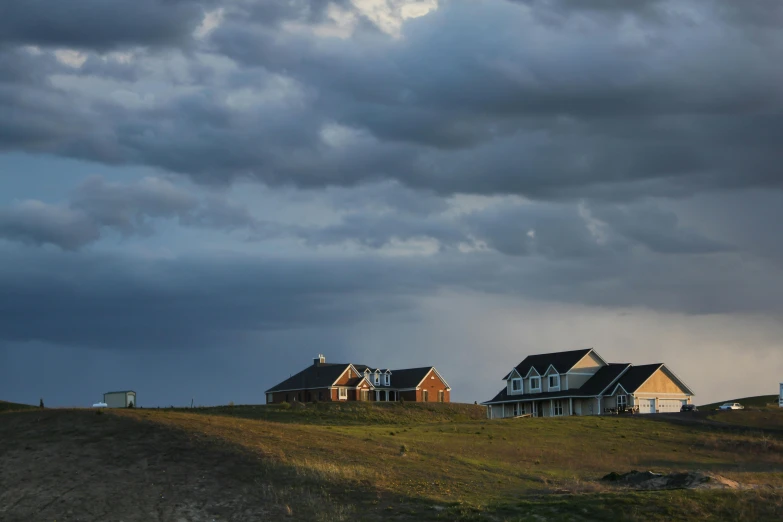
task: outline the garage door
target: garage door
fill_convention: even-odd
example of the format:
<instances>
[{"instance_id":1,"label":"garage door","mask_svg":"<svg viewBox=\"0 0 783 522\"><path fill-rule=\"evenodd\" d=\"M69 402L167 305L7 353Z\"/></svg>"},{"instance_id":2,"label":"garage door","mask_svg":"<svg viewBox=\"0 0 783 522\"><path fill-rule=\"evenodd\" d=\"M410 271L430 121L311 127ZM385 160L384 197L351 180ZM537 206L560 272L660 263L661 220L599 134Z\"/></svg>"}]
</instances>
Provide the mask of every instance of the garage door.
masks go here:
<instances>
[{"instance_id":1,"label":"garage door","mask_svg":"<svg viewBox=\"0 0 783 522\"><path fill-rule=\"evenodd\" d=\"M668 399L659 399L659 412L679 412L683 403L688 401Z\"/></svg>"},{"instance_id":2,"label":"garage door","mask_svg":"<svg viewBox=\"0 0 783 522\"><path fill-rule=\"evenodd\" d=\"M639 407L639 413L655 413L655 399L638 399Z\"/></svg>"}]
</instances>

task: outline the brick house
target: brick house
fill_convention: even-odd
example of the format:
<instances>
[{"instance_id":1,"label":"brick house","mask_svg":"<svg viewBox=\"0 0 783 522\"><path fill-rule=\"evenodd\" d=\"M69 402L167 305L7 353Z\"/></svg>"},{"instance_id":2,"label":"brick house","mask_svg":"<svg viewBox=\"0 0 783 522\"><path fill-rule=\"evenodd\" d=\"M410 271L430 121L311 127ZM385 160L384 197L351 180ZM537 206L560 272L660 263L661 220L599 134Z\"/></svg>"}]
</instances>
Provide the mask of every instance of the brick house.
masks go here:
<instances>
[{"instance_id":1,"label":"brick house","mask_svg":"<svg viewBox=\"0 0 783 522\"><path fill-rule=\"evenodd\" d=\"M319 355L310 366L276 385L266 391L266 403L333 401L372 401L385 402L402 400L412 402L450 402L450 388L446 381L434 367L425 367L394 370L370 367L365 365L345 363L326 363L324 355Z\"/></svg>"},{"instance_id":2,"label":"brick house","mask_svg":"<svg viewBox=\"0 0 783 522\"><path fill-rule=\"evenodd\" d=\"M679 412L683 405L690 404L694 393L688 386L663 363L636 366L628 363L607 363L593 348L573 351L529 355L502 379L506 386L492 399L481 404L488 406L488 418L516 417L521 415L544 416L593 415L630 411L636 413Z\"/></svg>"}]
</instances>

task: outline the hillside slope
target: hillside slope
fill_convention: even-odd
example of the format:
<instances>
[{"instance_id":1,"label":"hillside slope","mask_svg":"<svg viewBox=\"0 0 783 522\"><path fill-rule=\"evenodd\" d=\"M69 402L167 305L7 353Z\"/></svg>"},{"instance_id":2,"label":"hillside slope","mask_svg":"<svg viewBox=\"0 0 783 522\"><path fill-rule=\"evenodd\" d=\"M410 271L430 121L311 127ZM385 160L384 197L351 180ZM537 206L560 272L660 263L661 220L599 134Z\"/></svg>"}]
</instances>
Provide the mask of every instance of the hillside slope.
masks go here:
<instances>
[{"instance_id":1,"label":"hillside slope","mask_svg":"<svg viewBox=\"0 0 783 522\"><path fill-rule=\"evenodd\" d=\"M0 413L4 412L13 411L35 409L36 407L29 405L17 403L8 402L0 400Z\"/></svg>"},{"instance_id":2,"label":"hillside slope","mask_svg":"<svg viewBox=\"0 0 783 522\"><path fill-rule=\"evenodd\" d=\"M698 407L703 410L716 409L721 405L728 402L738 402L747 408L749 407L756 408L763 408L771 406L778 407L778 402L779 398L778 395L766 395L762 396L758 396L735 399L731 399L701 406Z\"/></svg>"},{"instance_id":3,"label":"hillside slope","mask_svg":"<svg viewBox=\"0 0 783 522\"><path fill-rule=\"evenodd\" d=\"M486 419L486 406L456 403L412 403L390 402L323 402L313 404L295 403L284 408L279 405L243 405L212 407L189 409L175 409L180 412L227 416L287 423L296 423L340 425L363 425L446 422L461 422Z\"/></svg>"},{"instance_id":4,"label":"hillside slope","mask_svg":"<svg viewBox=\"0 0 783 522\"><path fill-rule=\"evenodd\" d=\"M753 431L726 432L702 425L672 424L639 416L445 421L441 410L414 407L411 412L362 425L342 417L352 410L338 410L333 424L318 416L285 417L284 423L225 414L185 413L171 410L37 411L2 414L0 429L0 519L5 520L81 520L330 520L450 521L605 520L781 520L783 501L777 488L783 488L783 437ZM664 471L707 470L744 483L749 491L689 491L635 492L618 489L599 480L604 474L632 469Z\"/></svg>"}]
</instances>

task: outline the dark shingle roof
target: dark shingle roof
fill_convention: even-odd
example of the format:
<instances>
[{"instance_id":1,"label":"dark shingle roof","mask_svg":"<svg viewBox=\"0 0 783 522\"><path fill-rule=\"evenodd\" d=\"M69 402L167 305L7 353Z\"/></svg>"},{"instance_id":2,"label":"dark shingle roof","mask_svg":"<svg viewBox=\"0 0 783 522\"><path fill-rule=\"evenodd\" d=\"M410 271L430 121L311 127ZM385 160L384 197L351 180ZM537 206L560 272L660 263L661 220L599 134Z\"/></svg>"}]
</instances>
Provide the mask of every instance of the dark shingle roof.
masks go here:
<instances>
[{"instance_id":1,"label":"dark shingle roof","mask_svg":"<svg viewBox=\"0 0 783 522\"><path fill-rule=\"evenodd\" d=\"M592 377L579 388L579 393L586 396L597 395L612 384L621 374L632 365L625 363L617 364L613 363L606 366L601 367Z\"/></svg>"},{"instance_id":2,"label":"dark shingle roof","mask_svg":"<svg viewBox=\"0 0 783 522\"><path fill-rule=\"evenodd\" d=\"M431 366L427 367L391 370L391 388L415 388L424 378L432 368Z\"/></svg>"},{"instance_id":3,"label":"dark shingle roof","mask_svg":"<svg viewBox=\"0 0 783 522\"><path fill-rule=\"evenodd\" d=\"M618 383L629 393L633 393L659 369L664 365L661 362L656 364L652 364L637 366L633 366L619 379Z\"/></svg>"},{"instance_id":4,"label":"dark shingle roof","mask_svg":"<svg viewBox=\"0 0 783 522\"><path fill-rule=\"evenodd\" d=\"M516 368L517 372L523 377L527 375L531 367L541 374L545 373L551 364L560 373L564 373L568 371L593 349L586 349L576 350L570 351L531 355L525 358Z\"/></svg>"},{"instance_id":5,"label":"dark shingle roof","mask_svg":"<svg viewBox=\"0 0 783 522\"><path fill-rule=\"evenodd\" d=\"M507 388L503 388L496 396L486 403L509 401L528 400L542 400L561 397L585 397L596 396L609 386L613 384L624 371L630 367L633 368L630 364L609 364L602 367L591 377L580 388L553 392L533 393L529 393L521 395L508 395Z\"/></svg>"},{"instance_id":6,"label":"dark shingle roof","mask_svg":"<svg viewBox=\"0 0 783 522\"><path fill-rule=\"evenodd\" d=\"M563 397L574 397L581 396L579 389L566 390L554 392L547 392L519 395L508 395L507 388L503 388L492 400L481 403L484 404L495 402L500 402L509 401L513 402L523 400L542 400Z\"/></svg>"},{"instance_id":7,"label":"dark shingle roof","mask_svg":"<svg viewBox=\"0 0 783 522\"><path fill-rule=\"evenodd\" d=\"M318 365L312 365L292 376L266 391L268 393L276 391L306 389L327 387L333 384L349 365L347 363L343 364L333 363L322 363Z\"/></svg>"},{"instance_id":8,"label":"dark shingle roof","mask_svg":"<svg viewBox=\"0 0 783 522\"><path fill-rule=\"evenodd\" d=\"M312 365L266 391L266 393L285 390L293 390L319 388L331 386L349 365L334 363L322 363L318 365ZM415 388L433 367L429 367L390 370L391 374L390 386L383 386L383 379L377 388ZM362 375L367 367L373 372L372 368L365 365L352 365ZM361 379L353 377L345 386L356 386Z\"/></svg>"}]
</instances>

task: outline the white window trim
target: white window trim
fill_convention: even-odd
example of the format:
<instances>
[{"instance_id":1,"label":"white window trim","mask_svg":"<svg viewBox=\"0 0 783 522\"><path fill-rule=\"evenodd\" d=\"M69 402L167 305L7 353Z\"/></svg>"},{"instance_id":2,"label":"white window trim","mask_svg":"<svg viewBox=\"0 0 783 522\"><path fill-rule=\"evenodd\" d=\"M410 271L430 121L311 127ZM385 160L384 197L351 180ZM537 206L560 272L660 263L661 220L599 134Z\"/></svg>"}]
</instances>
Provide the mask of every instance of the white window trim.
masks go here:
<instances>
[{"instance_id":1,"label":"white window trim","mask_svg":"<svg viewBox=\"0 0 783 522\"><path fill-rule=\"evenodd\" d=\"M346 387L339 387L338 390L338 400L347 400L348 396L348 391Z\"/></svg>"},{"instance_id":2,"label":"white window trim","mask_svg":"<svg viewBox=\"0 0 783 522\"><path fill-rule=\"evenodd\" d=\"M391 385L390 384L390 376L389 374L385 374L384 377L384 384L387 386Z\"/></svg>"},{"instance_id":3,"label":"white window trim","mask_svg":"<svg viewBox=\"0 0 783 522\"><path fill-rule=\"evenodd\" d=\"M511 379L511 390L512 394L524 393L523 382L524 381L520 378L515 378ZM514 387L514 383L517 383L515 382L519 382L519 388L515 390Z\"/></svg>"},{"instance_id":4,"label":"white window trim","mask_svg":"<svg viewBox=\"0 0 783 522\"><path fill-rule=\"evenodd\" d=\"M548 389L551 391L558 391L560 390L561 378L559 374L552 374L547 376L548 380ZM557 379L557 385L552 387L551 383L551 379L554 377L558 378Z\"/></svg>"},{"instance_id":5,"label":"white window trim","mask_svg":"<svg viewBox=\"0 0 783 522\"><path fill-rule=\"evenodd\" d=\"M533 376L535 377L530 377L530 388L531 392L539 392L542 390L542 386L541 377L539 376ZM533 387L534 378L538 380L538 387Z\"/></svg>"}]
</instances>

